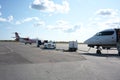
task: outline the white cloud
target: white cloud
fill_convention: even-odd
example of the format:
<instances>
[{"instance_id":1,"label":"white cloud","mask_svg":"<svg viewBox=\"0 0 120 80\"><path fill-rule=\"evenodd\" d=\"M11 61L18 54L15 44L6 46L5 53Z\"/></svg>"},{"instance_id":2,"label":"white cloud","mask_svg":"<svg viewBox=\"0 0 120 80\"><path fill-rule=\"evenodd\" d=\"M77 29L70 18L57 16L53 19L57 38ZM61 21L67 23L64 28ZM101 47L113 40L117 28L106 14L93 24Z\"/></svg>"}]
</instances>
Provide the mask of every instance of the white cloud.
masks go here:
<instances>
[{"instance_id":1,"label":"white cloud","mask_svg":"<svg viewBox=\"0 0 120 80\"><path fill-rule=\"evenodd\" d=\"M8 20L5 18L0 17L0 22L6 22Z\"/></svg>"},{"instance_id":2,"label":"white cloud","mask_svg":"<svg viewBox=\"0 0 120 80\"><path fill-rule=\"evenodd\" d=\"M117 10L113 9L100 9L95 13L98 15L105 16L109 16L113 17L118 15L118 10L116 9Z\"/></svg>"},{"instance_id":3,"label":"white cloud","mask_svg":"<svg viewBox=\"0 0 120 80\"><path fill-rule=\"evenodd\" d=\"M119 26L120 28L120 16L119 18L115 18L109 19L104 22L100 22L98 25L103 27L106 28L117 28Z\"/></svg>"},{"instance_id":4,"label":"white cloud","mask_svg":"<svg viewBox=\"0 0 120 80\"><path fill-rule=\"evenodd\" d=\"M22 23L20 21L16 21L16 22L14 23L18 25Z\"/></svg>"},{"instance_id":5,"label":"white cloud","mask_svg":"<svg viewBox=\"0 0 120 80\"><path fill-rule=\"evenodd\" d=\"M97 14L92 17L94 18L90 18L89 26L91 27L98 28L100 30L111 28L117 28L120 24L120 19L119 10L115 9L100 9L95 13Z\"/></svg>"},{"instance_id":6,"label":"white cloud","mask_svg":"<svg viewBox=\"0 0 120 80\"><path fill-rule=\"evenodd\" d=\"M31 17L20 20L16 21L12 21L14 20L14 17L12 16L8 16L8 18L6 18L0 17L0 22L6 22L18 25L23 24L28 22L32 22L35 27L38 26L44 26L45 24L45 22L41 20L37 17Z\"/></svg>"},{"instance_id":7,"label":"white cloud","mask_svg":"<svg viewBox=\"0 0 120 80\"><path fill-rule=\"evenodd\" d=\"M65 31L65 32L70 33L75 32L80 29L81 25L76 25L78 24L74 25L73 26L73 27Z\"/></svg>"},{"instance_id":8,"label":"white cloud","mask_svg":"<svg viewBox=\"0 0 120 80\"><path fill-rule=\"evenodd\" d=\"M3 18L1 15L2 15L1 11L0 13L1 18L0 16L0 22L9 22L13 21L13 16L12 15L7 17L8 18ZM1 4L0 6L0 10L2 8Z\"/></svg>"},{"instance_id":9,"label":"white cloud","mask_svg":"<svg viewBox=\"0 0 120 80\"><path fill-rule=\"evenodd\" d=\"M23 19L19 21L16 21L15 24L20 24L33 21L39 21L41 20L37 17L30 17Z\"/></svg>"},{"instance_id":10,"label":"white cloud","mask_svg":"<svg viewBox=\"0 0 120 80\"><path fill-rule=\"evenodd\" d=\"M118 20L114 18L115 19L109 19L105 20L101 21L103 20L99 21L93 22L95 21L88 23L90 24L86 26L91 27L91 29L96 29L94 30L98 31L106 29L114 28L118 28L119 25L120 27L120 20ZM119 17L119 19L120 19L120 18Z\"/></svg>"},{"instance_id":11,"label":"white cloud","mask_svg":"<svg viewBox=\"0 0 120 80\"><path fill-rule=\"evenodd\" d=\"M37 17L29 17L24 19L23 19L15 22L16 25L25 24L23 23L32 22L34 26L35 27L44 26L45 24L46 23L39 18Z\"/></svg>"},{"instance_id":12,"label":"white cloud","mask_svg":"<svg viewBox=\"0 0 120 80\"><path fill-rule=\"evenodd\" d=\"M13 21L13 16L8 16L8 18L6 18L0 17L0 22L9 22Z\"/></svg>"},{"instance_id":13,"label":"white cloud","mask_svg":"<svg viewBox=\"0 0 120 80\"><path fill-rule=\"evenodd\" d=\"M57 22L56 20L56 25L48 25L47 28L53 30L57 30L69 33L74 32L78 29L80 29L81 25L82 24L74 24L76 25L71 24L67 21L62 20L58 20Z\"/></svg>"},{"instance_id":14,"label":"white cloud","mask_svg":"<svg viewBox=\"0 0 120 80\"><path fill-rule=\"evenodd\" d=\"M25 22L29 22L33 20L33 18L26 18L22 20L23 24Z\"/></svg>"},{"instance_id":15,"label":"white cloud","mask_svg":"<svg viewBox=\"0 0 120 80\"><path fill-rule=\"evenodd\" d=\"M29 17L31 18L26 18L22 20L23 24L25 22L29 22L33 20L38 21L40 19L37 17Z\"/></svg>"},{"instance_id":16,"label":"white cloud","mask_svg":"<svg viewBox=\"0 0 120 80\"><path fill-rule=\"evenodd\" d=\"M85 40L90 37L97 33L98 32L102 30L114 28L118 28L119 27L120 29L120 17L119 10L113 9L99 9L96 13L96 14L89 18L89 22L87 24L83 24L85 25L85 27L81 27L79 32L75 34L78 34L80 31L80 36L82 36L82 39Z\"/></svg>"},{"instance_id":17,"label":"white cloud","mask_svg":"<svg viewBox=\"0 0 120 80\"><path fill-rule=\"evenodd\" d=\"M45 25L45 22L43 21L39 21L33 25L36 27L41 26L43 26Z\"/></svg>"},{"instance_id":18,"label":"white cloud","mask_svg":"<svg viewBox=\"0 0 120 80\"><path fill-rule=\"evenodd\" d=\"M13 21L13 16L9 16L7 21L9 22Z\"/></svg>"},{"instance_id":19,"label":"white cloud","mask_svg":"<svg viewBox=\"0 0 120 80\"><path fill-rule=\"evenodd\" d=\"M70 28L72 27L70 25L67 21L59 20L57 22L56 20L56 25L48 25L47 28L50 29L56 30L60 30L64 31L69 29Z\"/></svg>"},{"instance_id":20,"label":"white cloud","mask_svg":"<svg viewBox=\"0 0 120 80\"><path fill-rule=\"evenodd\" d=\"M69 4L68 2L64 0L64 2L63 0L61 5L59 4L54 3L52 0L34 0L33 4L32 2L31 8L35 9L46 12L59 13L68 13L69 9L70 11Z\"/></svg>"}]
</instances>

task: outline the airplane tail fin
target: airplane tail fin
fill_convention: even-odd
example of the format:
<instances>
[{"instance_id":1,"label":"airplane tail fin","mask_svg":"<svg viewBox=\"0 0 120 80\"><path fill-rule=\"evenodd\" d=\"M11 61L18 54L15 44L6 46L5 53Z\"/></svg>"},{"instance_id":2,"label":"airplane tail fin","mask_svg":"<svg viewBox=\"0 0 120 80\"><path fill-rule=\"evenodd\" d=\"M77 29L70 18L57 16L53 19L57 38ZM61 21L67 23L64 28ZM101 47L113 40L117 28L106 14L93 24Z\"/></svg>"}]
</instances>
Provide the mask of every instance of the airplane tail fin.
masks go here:
<instances>
[{"instance_id":1,"label":"airplane tail fin","mask_svg":"<svg viewBox=\"0 0 120 80\"><path fill-rule=\"evenodd\" d=\"M16 31L15 33L15 37L16 39L14 40L19 41L20 36L19 35Z\"/></svg>"}]
</instances>

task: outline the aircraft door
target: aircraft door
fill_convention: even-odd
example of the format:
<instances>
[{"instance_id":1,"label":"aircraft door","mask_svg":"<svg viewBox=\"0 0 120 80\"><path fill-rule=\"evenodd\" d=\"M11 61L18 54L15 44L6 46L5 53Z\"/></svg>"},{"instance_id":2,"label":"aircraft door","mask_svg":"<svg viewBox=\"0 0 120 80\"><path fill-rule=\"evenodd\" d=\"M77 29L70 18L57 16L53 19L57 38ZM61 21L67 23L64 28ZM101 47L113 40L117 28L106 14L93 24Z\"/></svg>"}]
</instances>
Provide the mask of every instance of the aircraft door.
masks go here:
<instances>
[{"instance_id":1,"label":"aircraft door","mask_svg":"<svg viewBox=\"0 0 120 80\"><path fill-rule=\"evenodd\" d=\"M116 41L119 42L120 42L120 29L116 29L116 36L117 34L116 38L117 36Z\"/></svg>"}]
</instances>

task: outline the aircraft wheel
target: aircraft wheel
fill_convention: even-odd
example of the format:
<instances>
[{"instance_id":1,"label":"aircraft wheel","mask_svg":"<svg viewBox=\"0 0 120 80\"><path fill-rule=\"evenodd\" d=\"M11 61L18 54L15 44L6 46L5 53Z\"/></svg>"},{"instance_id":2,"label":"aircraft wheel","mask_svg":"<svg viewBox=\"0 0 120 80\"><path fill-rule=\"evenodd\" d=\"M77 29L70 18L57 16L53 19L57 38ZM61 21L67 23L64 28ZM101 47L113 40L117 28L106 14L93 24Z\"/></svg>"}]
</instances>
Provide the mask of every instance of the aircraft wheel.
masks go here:
<instances>
[{"instance_id":1,"label":"aircraft wheel","mask_svg":"<svg viewBox=\"0 0 120 80\"><path fill-rule=\"evenodd\" d=\"M101 54L101 51L99 50L96 51L97 54Z\"/></svg>"},{"instance_id":2,"label":"aircraft wheel","mask_svg":"<svg viewBox=\"0 0 120 80\"><path fill-rule=\"evenodd\" d=\"M118 52L119 57L120 56L120 52Z\"/></svg>"}]
</instances>

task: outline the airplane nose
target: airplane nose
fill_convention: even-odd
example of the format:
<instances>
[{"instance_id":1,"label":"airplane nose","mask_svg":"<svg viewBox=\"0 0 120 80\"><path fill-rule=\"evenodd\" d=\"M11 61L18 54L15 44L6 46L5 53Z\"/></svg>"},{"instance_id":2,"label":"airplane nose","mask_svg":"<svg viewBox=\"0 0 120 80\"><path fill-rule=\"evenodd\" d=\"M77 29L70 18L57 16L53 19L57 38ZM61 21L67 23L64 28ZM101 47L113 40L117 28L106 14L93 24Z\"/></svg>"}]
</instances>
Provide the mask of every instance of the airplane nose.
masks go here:
<instances>
[{"instance_id":1,"label":"airplane nose","mask_svg":"<svg viewBox=\"0 0 120 80\"><path fill-rule=\"evenodd\" d=\"M88 40L86 40L85 39L84 44L88 44Z\"/></svg>"},{"instance_id":2,"label":"airplane nose","mask_svg":"<svg viewBox=\"0 0 120 80\"><path fill-rule=\"evenodd\" d=\"M86 40L85 39L84 44L91 44L93 42L93 38L90 38Z\"/></svg>"}]
</instances>

